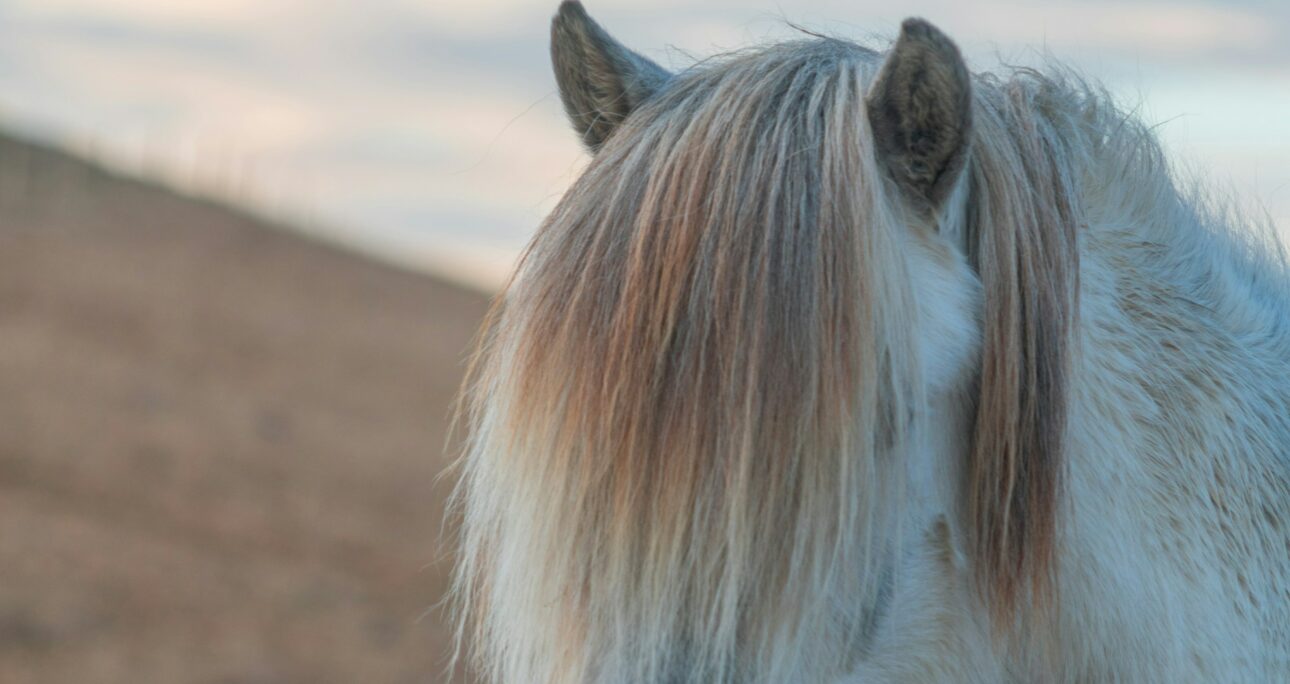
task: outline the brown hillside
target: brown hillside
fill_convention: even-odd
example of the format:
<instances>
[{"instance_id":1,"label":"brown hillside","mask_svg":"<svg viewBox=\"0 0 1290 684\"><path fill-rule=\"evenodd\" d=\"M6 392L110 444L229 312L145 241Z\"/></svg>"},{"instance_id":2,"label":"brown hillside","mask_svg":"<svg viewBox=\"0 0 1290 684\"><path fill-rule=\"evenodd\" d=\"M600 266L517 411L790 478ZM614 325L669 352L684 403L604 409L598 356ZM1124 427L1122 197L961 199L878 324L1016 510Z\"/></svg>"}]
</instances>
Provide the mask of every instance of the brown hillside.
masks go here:
<instances>
[{"instance_id":1,"label":"brown hillside","mask_svg":"<svg viewBox=\"0 0 1290 684\"><path fill-rule=\"evenodd\" d=\"M440 682L448 634L441 613L429 610L444 590L449 562L437 557L445 484L434 482L443 467L446 419L467 348L486 306L484 298L424 276L398 271L270 227L244 214L104 172L62 153L0 137L0 562L0 682Z\"/></svg>"}]
</instances>

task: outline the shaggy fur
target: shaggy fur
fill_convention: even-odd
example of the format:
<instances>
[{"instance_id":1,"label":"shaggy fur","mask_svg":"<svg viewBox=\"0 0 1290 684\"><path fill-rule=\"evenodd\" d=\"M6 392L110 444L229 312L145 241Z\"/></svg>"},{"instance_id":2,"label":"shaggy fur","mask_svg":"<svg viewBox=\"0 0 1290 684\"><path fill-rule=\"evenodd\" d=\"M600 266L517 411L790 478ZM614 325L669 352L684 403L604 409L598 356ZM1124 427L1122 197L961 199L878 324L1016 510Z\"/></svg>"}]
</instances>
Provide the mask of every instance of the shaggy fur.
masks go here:
<instances>
[{"instance_id":1,"label":"shaggy fur","mask_svg":"<svg viewBox=\"0 0 1290 684\"><path fill-rule=\"evenodd\" d=\"M949 40L925 22L910 21L887 56L839 40L814 39L738 53L670 77L604 79L593 106L621 106L621 83L645 83L596 135L595 158L541 227L490 319L468 389L470 440L456 501L463 525L457 589L475 664L485 680L498 682L1285 681L1290 677L1290 505L1287 292L1271 246L1225 228L1175 187L1150 133L1077 80L1025 71L970 77ZM581 83L561 41L591 34L586 13L566 2L552 29L562 89ZM600 52L627 51L596 27ZM588 56L596 74L612 62Z\"/></svg>"}]
</instances>

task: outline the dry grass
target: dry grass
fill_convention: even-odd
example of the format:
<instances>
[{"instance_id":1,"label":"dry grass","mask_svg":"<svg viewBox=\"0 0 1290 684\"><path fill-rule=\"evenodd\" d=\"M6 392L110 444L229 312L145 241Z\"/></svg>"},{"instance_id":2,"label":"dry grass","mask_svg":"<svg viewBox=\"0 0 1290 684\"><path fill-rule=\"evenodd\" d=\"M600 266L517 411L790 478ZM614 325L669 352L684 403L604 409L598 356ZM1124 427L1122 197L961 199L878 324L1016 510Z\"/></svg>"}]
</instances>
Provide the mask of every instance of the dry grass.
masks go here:
<instances>
[{"instance_id":1,"label":"dry grass","mask_svg":"<svg viewBox=\"0 0 1290 684\"><path fill-rule=\"evenodd\" d=\"M449 565L437 548L446 483L438 483L449 402L459 383L464 355L486 305L482 297L422 276L402 272L271 229L249 216L105 173L59 153L0 138L0 563L0 682L440 682L448 633L441 614L427 611L443 592Z\"/></svg>"}]
</instances>

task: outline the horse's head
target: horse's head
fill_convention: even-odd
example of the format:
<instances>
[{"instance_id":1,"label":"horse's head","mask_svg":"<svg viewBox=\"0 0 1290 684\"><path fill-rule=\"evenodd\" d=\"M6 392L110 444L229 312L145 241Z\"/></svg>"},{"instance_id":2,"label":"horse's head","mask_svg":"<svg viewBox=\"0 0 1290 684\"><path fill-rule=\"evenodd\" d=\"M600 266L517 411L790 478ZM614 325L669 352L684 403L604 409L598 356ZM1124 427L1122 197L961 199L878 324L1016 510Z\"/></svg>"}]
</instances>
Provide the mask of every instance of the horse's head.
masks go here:
<instances>
[{"instance_id":1,"label":"horse's head","mask_svg":"<svg viewBox=\"0 0 1290 684\"><path fill-rule=\"evenodd\" d=\"M476 378L472 444L462 482L466 532L461 590L477 605L476 636L488 671L507 681L818 681L851 668L880 630L912 507L952 519L986 592L1007 606L1027 576L1043 573L1056 472L1028 454L1050 436L1050 411L1060 412L1063 321L1052 314L1068 288L1057 258L1052 272L1036 272L1036 258L1065 253L1018 227L1051 206L1015 191L1045 174L1006 142L1015 117L979 97L955 44L925 21L908 20L891 50L883 55L845 41L819 38L739 53L673 74L618 43L569 0L552 23L552 55L563 105L594 159L539 230L498 309Z\"/></svg>"},{"instance_id":2,"label":"horse's head","mask_svg":"<svg viewBox=\"0 0 1290 684\"><path fill-rule=\"evenodd\" d=\"M562 4L552 28L552 59L562 101L572 124L589 152L600 159L588 175L616 176L622 183L653 184L676 200L687 199L709 214L720 201L739 203L758 226L769 222L786 232L815 230L798 224L845 220L836 229L859 232L888 231L894 256L906 264L869 264L870 268L897 273L911 269L915 289L929 290L914 302L924 328L919 336L931 374L924 381L945 389L964 379L977 359L979 280L964 266L963 193L959 193L972 142L972 85L958 49L942 32L923 20L907 20L893 49L886 56L843 40L823 39L792 43L703 64L675 75L618 42L590 18L578 1ZM676 218L651 216L657 233ZM696 230L722 230L693 220ZM637 215L658 210L636 203ZM617 216L624 225L636 217ZM917 315L905 308L897 315Z\"/></svg>"}]
</instances>

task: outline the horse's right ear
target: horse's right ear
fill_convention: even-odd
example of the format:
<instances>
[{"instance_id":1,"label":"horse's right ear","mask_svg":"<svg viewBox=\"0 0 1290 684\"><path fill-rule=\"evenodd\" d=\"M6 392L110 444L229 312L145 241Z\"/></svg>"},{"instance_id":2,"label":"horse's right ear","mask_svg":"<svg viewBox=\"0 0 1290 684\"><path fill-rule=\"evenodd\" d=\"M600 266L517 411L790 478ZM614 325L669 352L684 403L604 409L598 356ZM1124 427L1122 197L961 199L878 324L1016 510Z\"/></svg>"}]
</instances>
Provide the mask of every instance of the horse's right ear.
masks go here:
<instances>
[{"instance_id":1,"label":"horse's right ear","mask_svg":"<svg viewBox=\"0 0 1290 684\"><path fill-rule=\"evenodd\" d=\"M590 151L595 152L632 111L661 88L671 76L665 69L620 44L592 20L578 0L564 0L552 22L551 35L551 54L556 78L563 103L572 124Z\"/></svg>"},{"instance_id":2,"label":"horse's right ear","mask_svg":"<svg viewBox=\"0 0 1290 684\"><path fill-rule=\"evenodd\" d=\"M972 120L970 76L958 49L952 41L933 25L921 19L908 19L903 23L901 33L880 71L867 99L868 114L874 135L877 155L891 176L915 204L937 206L948 196L965 164L968 152Z\"/></svg>"}]
</instances>

